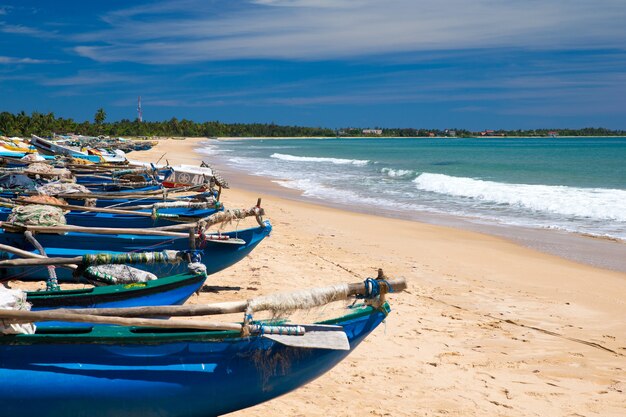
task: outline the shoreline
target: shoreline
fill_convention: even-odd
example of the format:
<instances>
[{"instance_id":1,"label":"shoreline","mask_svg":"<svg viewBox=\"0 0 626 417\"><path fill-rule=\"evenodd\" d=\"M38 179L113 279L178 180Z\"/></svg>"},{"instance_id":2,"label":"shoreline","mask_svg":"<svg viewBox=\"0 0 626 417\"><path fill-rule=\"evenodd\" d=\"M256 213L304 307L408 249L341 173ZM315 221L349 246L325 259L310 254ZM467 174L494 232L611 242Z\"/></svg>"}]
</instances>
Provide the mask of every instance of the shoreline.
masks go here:
<instances>
[{"instance_id":1,"label":"shoreline","mask_svg":"<svg viewBox=\"0 0 626 417\"><path fill-rule=\"evenodd\" d=\"M255 137L219 137L203 138L206 139L224 141L249 140L279 140L292 139L296 140L300 139L313 140L344 139L430 139L530 139L555 139L596 138L626 138L626 136L621 136L617 135L615 136L558 136L554 137L550 136L471 136L467 137L445 136L407 136L403 137L381 136L329 136L327 137L313 136L279 137L265 137L261 136ZM190 137L184 139L199 139Z\"/></svg>"},{"instance_id":2,"label":"shoreline","mask_svg":"<svg viewBox=\"0 0 626 417\"><path fill-rule=\"evenodd\" d=\"M207 279L209 285L219 285L219 292L202 292L187 302L191 304L236 300L281 291L356 281L375 274L380 266L390 277L406 277L410 290L388 296L392 311L385 322L346 359L322 377L285 396L229 415L235 417L274 415L315 417L338 416L445 416L481 417L487 415L622 415L626 381L623 371L626 352L626 278L626 274L589 266L527 248L502 238L455 228L339 210L298 200L273 196L261 180L253 192L237 187L223 191L222 200L227 208L250 207L259 196L274 227L272 235L241 262ZM153 162L165 152L171 164L195 164L204 158L194 152L195 141L166 141L149 151L139 152L132 158ZM311 312L306 317L313 321L317 316Z\"/></svg>"},{"instance_id":3,"label":"shoreline","mask_svg":"<svg viewBox=\"0 0 626 417\"><path fill-rule=\"evenodd\" d=\"M536 228L504 224L477 218L430 212L402 213L391 210L379 209L375 211L371 209L306 197L298 190L283 187L277 184L280 179L267 178L251 174L228 165L222 159L223 155L206 155L205 159L210 160L210 164L236 187L249 191L262 189L274 196L340 210L374 215L394 219L400 219L476 232L503 238L529 248L592 266L626 273L626 241L608 237L551 229ZM202 156L198 151L202 146L203 138L193 138L194 152Z\"/></svg>"}]
</instances>

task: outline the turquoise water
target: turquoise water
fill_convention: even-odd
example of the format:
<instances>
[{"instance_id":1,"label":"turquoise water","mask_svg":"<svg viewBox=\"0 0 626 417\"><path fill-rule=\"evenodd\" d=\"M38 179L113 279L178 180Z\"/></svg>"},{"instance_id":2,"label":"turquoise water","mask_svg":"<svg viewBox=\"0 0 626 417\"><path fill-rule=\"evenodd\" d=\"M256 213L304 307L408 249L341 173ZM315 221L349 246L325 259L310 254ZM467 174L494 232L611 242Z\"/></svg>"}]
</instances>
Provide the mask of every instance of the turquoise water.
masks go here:
<instances>
[{"instance_id":1,"label":"turquoise water","mask_svg":"<svg viewBox=\"0 0 626 417\"><path fill-rule=\"evenodd\" d=\"M458 215L479 221L542 228L552 228L575 232L626 239L626 138L577 138L419 139L389 139L260 140L210 141L202 151L250 174L268 176L284 187L299 190L307 197L347 205L363 205L372 208L380 207L404 217L418 217L423 212Z\"/></svg>"}]
</instances>

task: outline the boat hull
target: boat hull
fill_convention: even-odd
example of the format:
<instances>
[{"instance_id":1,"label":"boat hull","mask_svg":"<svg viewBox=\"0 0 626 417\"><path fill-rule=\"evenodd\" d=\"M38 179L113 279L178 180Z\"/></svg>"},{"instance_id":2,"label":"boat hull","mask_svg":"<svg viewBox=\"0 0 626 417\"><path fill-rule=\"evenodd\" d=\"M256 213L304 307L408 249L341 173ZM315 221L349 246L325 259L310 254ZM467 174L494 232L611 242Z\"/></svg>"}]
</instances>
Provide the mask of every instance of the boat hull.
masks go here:
<instances>
[{"instance_id":1,"label":"boat hull","mask_svg":"<svg viewBox=\"0 0 626 417\"><path fill-rule=\"evenodd\" d=\"M350 343L350 351L288 347L259 336L242 338L227 332L183 332L173 333L135 328L127 329L105 326L95 327L83 334L6 336L0 339L0 380L6 381L0 393L3 414L26 416L150 417L154 416L185 417L216 416L255 405L292 391L322 375L346 357L386 317L383 311L366 308L331 323L343 326Z\"/></svg>"},{"instance_id":2,"label":"boat hull","mask_svg":"<svg viewBox=\"0 0 626 417\"><path fill-rule=\"evenodd\" d=\"M71 211L65 214L66 221L68 225L87 227L93 227L118 228L147 228L164 226L181 223L170 220L168 217L158 217L154 220L152 217L127 214ZM178 208L178 214L167 213L166 209L159 210L159 213L164 213L183 217L198 218L209 216L217 212L219 210L213 209L198 209ZM11 212L11 208L6 208L0 207L0 221L6 221ZM142 212L150 212L150 210L139 210ZM220 207L219 211L224 209ZM174 209L169 210L174 212Z\"/></svg>"},{"instance_id":3,"label":"boat hull","mask_svg":"<svg viewBox=\"0 0 626 417\"><path fill-rule=\"evenodd\" d=\"M67 309L82 308L114 308L148 306L182 305L192 294L200 289L207 277L203 274L186 273L158 279L144 283L136 283L124 285L114 285L73 290L27 292L27 300L31 305L31 311L37 311L61 308ZM79 323L42 322L37 324L38 328L62 326L89 326L89 324Z\"/></svg>"},{"instance_id":4,"label":"boat hull","mask_svg":"<svg viewBox=\"0 0 626 417\"><path fill-rule=\"evenodd\" d=\"M65 234L37 234L36 238L44 248L48 257L74 257L90 254L108 253L119 254L168 250L184 251L189 249L189 242L187 237L129 235L103 235L70 232ZM204 242L199 242L202 253L202 263L206 266L208 275L218 272L238 262L250 253L270 233L272 228L269 221L264 221L265 226L246 229L222 234L230 237L242 239L246 243L241 245L208 240ZM48 273L46 267L8 267L0 269L0 280L14 279L27 280L47 280ZM159 277L178 274L186 272L186 264L138 264L133 266L153 273ZM33 246L20 234L0 231L0 243L21 249L36 252ZM62 282L77 282L70 270L63 268L56 268L57 278ZM6 259L15 257L4 252L0 252Z\"/></svg>"}]
</instances>

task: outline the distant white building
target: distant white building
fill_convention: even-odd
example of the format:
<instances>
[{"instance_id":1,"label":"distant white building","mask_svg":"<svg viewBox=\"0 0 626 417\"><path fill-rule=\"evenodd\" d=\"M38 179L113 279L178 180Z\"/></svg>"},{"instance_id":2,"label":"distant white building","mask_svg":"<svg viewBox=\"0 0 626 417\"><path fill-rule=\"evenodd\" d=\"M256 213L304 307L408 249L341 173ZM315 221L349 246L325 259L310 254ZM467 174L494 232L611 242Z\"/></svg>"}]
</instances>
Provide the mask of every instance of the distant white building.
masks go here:
<instances>
[{"instance_id":1,"label":"distant white building","mask_svg":"<svg viewBox=\"0 0 626 417\"><path fill-rule=\"evenodd\" d=\"M362 132L363 134L367 134L382 135L382 129L363 129Z\"/></svg>"}]
</instances>

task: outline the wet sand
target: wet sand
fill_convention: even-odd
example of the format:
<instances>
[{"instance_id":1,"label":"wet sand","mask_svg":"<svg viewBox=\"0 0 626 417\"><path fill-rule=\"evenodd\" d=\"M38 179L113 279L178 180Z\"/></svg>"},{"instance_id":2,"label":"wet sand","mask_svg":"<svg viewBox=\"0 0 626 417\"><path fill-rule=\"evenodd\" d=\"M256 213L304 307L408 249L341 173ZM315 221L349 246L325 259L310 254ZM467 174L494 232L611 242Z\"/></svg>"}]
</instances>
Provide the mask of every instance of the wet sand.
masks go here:
<instances>
[{"instance_id":1,"label":"wet sand","mask_svg":"<svg viewBox=\"0 0 626 417\"><path fill-rule=\"evenodd\" d=\"M299 201L297 194L276 197L265 179L238 175L228 179L234 189L224 190L223 201L227 207L251 207L260 196L274 227L271 237L262 243L248 258L227 270L209 277L208 284L222 287L219 292L205 292L191 298L190 303L242 299L272 292L344 282L355 282L374 275L381 266L389 276L404 276L409 282L409 291L389 297L393 309L387 320L343 362L321 378L296 391L256 407L230 414L234 416L278 415L293 416L477 416L494 415L517 416L623 416L626 391L626 274L579 263L528 248L506 239L466 230L340 210ZM170 163L195 163L204 157L193 151L201 139L161 142L154 150L130 154L132 159L156 160L165 152Z\"/></svg>"}]
</instances>

